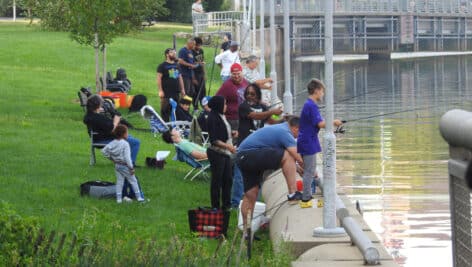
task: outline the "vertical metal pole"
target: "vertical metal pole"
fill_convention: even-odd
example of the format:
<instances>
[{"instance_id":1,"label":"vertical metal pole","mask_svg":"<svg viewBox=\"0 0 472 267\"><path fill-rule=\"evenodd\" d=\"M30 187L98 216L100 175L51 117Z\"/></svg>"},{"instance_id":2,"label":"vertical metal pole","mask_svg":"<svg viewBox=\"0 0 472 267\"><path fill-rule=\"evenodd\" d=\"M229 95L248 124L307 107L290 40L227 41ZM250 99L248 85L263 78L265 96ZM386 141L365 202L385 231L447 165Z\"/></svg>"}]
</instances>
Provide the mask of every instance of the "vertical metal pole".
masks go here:
<instances>
[{"instance_id":1,"label":"vertical metal pole","mask_svg":"<svg viewBox=\"0 0 472 267\"><path fill-rule=\"evenodd\" d=\"M16 0L13 0L13 20L15 23L16 19Z\"/></svg>"},{"instance_id":2,"label":"vertical metal pole","mask_svg":"<svg viewBox=\"0 0 472 267\"><path fill-rule=\"evenodd\" d=\"M325 116L326 125L324 137L323 158L323 195L324 199L323 212L323 227L318 227L314 229L313 236L332 237L346 235L344 229L336 226L336 141L333 124L334 97L333 90L334 90L333 81L333 0L325 0L325 5L326 9L325 14L325 81L326 91L325 95L326 105L326 118Z\"/></svg>"},{"instance_id":3,"label":"vertical metal pole","mask_svg":"<svg viewBox=\"0 0 472 267\"><path fill-rule=\"evenodd\" d=\"M265 9L265 2L264 0L260 0L260 28L259 26L260 34L260 59L259 70L261 77L266 77L265 68Z\"/></svg>"},{"instance_id":4,"label":"vertical metal pole","mask_svg":"<svg viewBox=\"0 0 472 267\"><path fill-rule=\"evenodd\" d=\"M277 87L278 81L277 83L276 63L275 50L277 46L276 44L275 17L275 6L274 2L276 1L269 0L270 4L270 49L271 69L270 76L273 81L273 83L271 93L271 104L275 104L277 101L277 94L278 90Z\"/></svg>"},{"instance_id":5,"label":"vertical metal pole","mask_svg":"<svg viewBox=\"0 0 472 267\"><path fill-rule=\"evenodd\" d=\"M291 59L290 54L291 50L290 43L290 32L289 1L291 0L284 0L283 12L284 28L284 79L285 79L284 83L285 85L283 98L284 106L284 112L288 114L293 114L293 97L291 91L291 79L290 75L291 71Z\"/></svg>"},{"instance_id":6,"label":"vertical metal pole","mask_svg":"<svg viewBox=\"0 0 472 267\"><path fill-rule=\"evenodd\" d=\"M256 2L258 1L254 0L251 0L252 4L252 52L254 55L256 48Z\"/></svg>"}]
</instances>

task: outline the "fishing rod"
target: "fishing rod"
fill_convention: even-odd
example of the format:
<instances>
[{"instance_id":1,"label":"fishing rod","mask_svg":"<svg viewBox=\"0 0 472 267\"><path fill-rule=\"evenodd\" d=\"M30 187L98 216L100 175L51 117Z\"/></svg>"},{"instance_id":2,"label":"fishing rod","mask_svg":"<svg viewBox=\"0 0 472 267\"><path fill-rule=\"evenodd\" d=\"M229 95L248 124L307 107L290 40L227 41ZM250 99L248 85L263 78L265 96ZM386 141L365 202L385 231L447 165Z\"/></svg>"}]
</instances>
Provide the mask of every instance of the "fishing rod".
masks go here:
<instances>
[{"instance_id":1,"label":"fishing rod","mask_svg":"<svg viewBox=\"0 0 472 267\"><path fill-rule=\"evenodd\" d=\"M353 122L363 120L379 117L382 117L397 114L408 112L410 112L420 110L428 109L434 106L428 106L426 107L421 107L403 110L393 112L385 113L378 114L364 117L348 120L342 120L343 123ZM456 103L451 103L454 104Z\"/></svg>"},{"instance_id":2,"label":"fishing rod","mask_svg":"<svg viewBox=\"0 0 472 267\"><path fill-rule=\"evenodd\" d=\"M208 90L208 94L206 95L210 95L211 91L212 81L213 83L213 78L215 63L215 59L217 55L218 42L215 42L215 46L214 55L213 57L211 70L210 75L210 81ZM218 33L220 33L219 30Z\"/></svg>"}]
</instances>

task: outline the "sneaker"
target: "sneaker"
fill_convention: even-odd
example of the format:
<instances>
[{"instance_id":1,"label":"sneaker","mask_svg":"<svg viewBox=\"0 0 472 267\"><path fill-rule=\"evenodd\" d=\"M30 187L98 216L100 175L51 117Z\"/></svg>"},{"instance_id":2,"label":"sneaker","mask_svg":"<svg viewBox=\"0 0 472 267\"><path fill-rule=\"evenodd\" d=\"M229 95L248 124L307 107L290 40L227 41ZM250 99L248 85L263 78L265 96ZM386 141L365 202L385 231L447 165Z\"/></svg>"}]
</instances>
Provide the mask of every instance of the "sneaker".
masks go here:
<instances>
[{"instance_id":1,"label":"sneaker","mask_svg":"<svg viewBox=\"0 0 472 267\"><path fill-rule=\"evenodd\" d=\"M122 202L122 199L118 199L115 201L119 204L123 203Z\"/></svg>"},{"instance_id":2,"label":"sneaker","mask_svg":"<svg viewBox=\"0 0 472 267\"><path fill-rule=\"evenodd\" d=\"M303 208L311 208L313 207L313 203L312 199L308 199L310 200L302 200L300 203L300 207Z\"/></svg>"},{"instance_id":3,"label":"sneaker","mask_svg":"<svg viewBox=\"0 0 472 267\"><path fill-rule=\"evenodd\" d=\"M289 204L297 204L302 198L302 193L298 191L295 192L295 193L291 195L287 195L288 200Z\"/></svg>"},{"instance_id":4,"label":"sneaker","mask_svg":"<svg viewBox=\"0 0 472 267\"><path fill-rule=\"evenodd\" d=\"M136 200L140 203L145 203L146 201L147 200L143 198L139 198Z\"/></svg>"},{"instance_id":5,"label":"sneaker","mask_svg":"<svg viewBox=\"0 0 472 267\"><path fill-rule=\"evenodd\" d=\"M133 202L133 199L132 199L128 197L123 197L123 201L129 203Z\"/></svg>"}]
</instances>

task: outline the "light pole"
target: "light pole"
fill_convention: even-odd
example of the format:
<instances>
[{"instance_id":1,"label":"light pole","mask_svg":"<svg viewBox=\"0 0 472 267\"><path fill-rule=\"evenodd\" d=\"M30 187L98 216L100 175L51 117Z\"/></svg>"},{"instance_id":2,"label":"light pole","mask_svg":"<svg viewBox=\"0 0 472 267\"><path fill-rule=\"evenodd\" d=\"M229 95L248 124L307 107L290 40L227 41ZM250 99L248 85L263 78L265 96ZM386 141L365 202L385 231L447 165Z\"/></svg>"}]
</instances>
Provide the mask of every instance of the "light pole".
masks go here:
<instances>
[{"instance_id":1,"label":"light pole","mask_svg":"<svg viewBox=\"0 0 472 267\"><path fill-rule=\"evenodd\" d=\"M334 132L333 122L334 118L333 112L334 108L333 93L334 88L333 83L333 0L325 0L326 11L325 16L325 78L326 92L325 96L326 102L326 125L324 138L323 157L323 195L324 199L323 212L323 227L314 228L313 235L320 237L337 237L347 235L342 227L336 227L336 139Z\"/></svg>"},{"instance_id":2,"label":"light pole","mask_svg":"<svg viewBox=\"0 0 472 267\"><path fill-rule=\"evenodd\" d=\"M275 50L277 46L276 44L275 19L275 5L273 0L269 0L270 4L270 51L271 69L270 76L273 81L273 83L271 93L271 103L272 105L276 104L278 98L277 93L278 91L277 86L278 82L277 80L276 63Z\"/></svg>"},{"instance_id":3,"label":"light pole","mask_svg":"<svg viewBox=\"0 0 472 267\"><path fill-rule=\"evenodd\" d=\"M260 34L260 59L259 70L261 77L266 77L265 68L265 24L265 10L264 12L265 5L264 0L260 0L260 28L259 26Z\"/></svg>"},{"instance_id":4,"label":"light pole","mask_svg":"<svg viewBox=\"0 0 472 267\"><path fill-rule=\"evenodd\" d=\"M283 98L284 106L284 112L288 114L293 114L293 97L291 91L291 76L290 78L291 70L291 59L290 54L291 50L290 43L290 27L289 18L290 20L289 13L290 13L289 6L289 0L284 0L283 12L284 28L284 73L285 85Z\"/></svg>"}]
</instances>

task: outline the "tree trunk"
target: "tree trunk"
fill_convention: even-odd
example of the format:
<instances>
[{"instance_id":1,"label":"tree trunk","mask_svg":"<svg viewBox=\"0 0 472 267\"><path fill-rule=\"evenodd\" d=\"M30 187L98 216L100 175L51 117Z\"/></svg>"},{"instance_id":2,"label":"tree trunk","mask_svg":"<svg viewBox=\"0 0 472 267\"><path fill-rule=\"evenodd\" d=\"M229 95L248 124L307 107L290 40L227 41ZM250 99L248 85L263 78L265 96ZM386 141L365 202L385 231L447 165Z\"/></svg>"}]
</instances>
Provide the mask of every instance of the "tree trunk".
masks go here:
<instances>
[{"instance_id":1,"label":"tree trunk","mask_svg":"<svg viewBox=\"0 0 472 267\"><path fill-rule=\"evenodd\" d=\"M106 80L107 72L106 55L106 45L104 45L103 48L102 53L103 59L102 63L103 69L103 74L102 79L103 83L103 90L106 90L107 86L107 78Z\"/></svg>"},{"instance_id":2,"label":"tree trunk","mask_svg":"<svg viewBox=\"0 0 472 267\"><path fill-rule=\"evenodd\" d=\"M102 89L100 81L99 64L99 54L98 37L98 33L95 33L95 47L94 45L95 51L95 67L96 85L96 90L98 94L101 90Z\"/></svg>"}]
</instances>

